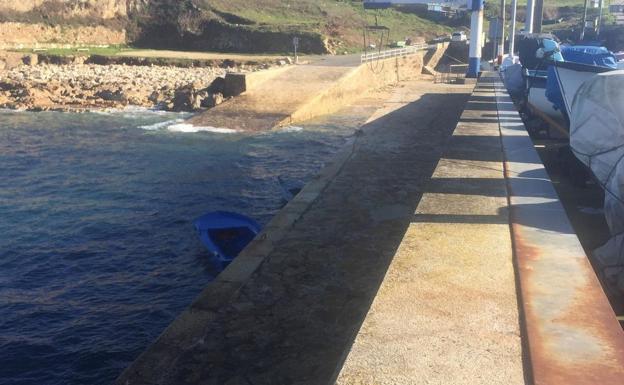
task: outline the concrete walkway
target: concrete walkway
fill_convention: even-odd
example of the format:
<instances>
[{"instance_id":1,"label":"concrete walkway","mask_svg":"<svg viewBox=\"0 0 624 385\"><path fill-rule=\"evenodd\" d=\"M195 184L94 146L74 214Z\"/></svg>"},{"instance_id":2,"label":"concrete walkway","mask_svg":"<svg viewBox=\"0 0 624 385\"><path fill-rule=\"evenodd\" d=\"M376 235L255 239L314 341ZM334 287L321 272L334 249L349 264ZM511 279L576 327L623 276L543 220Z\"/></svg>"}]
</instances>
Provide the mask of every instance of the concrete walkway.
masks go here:
<instances>
[{"instance_id":1,"label":"concrete walkway","mask_svg":"<svg viewBox=\"0 0 624 385\"><path fill-rule=\"evenodd\" d=\"M198 126L208 126L250 131L263 131L308 120L315 117L332 113L350 104L370 91L405 80L421 77L424 51L403 57L386 59L372 63L361 64L359 55L324 57L317 58L312 64L292 66L283 70L279 70L277 74L257 83L251 90L201 114L190 119L188 123ZM248 77L263 75L259 73Z\"/></svg>"},{"instance_id":2,"label":"concrete walkway","mask_svg":"<svg viewBox=\"0 0 624 385\"><path fill-rule=\"evenodd\" d=\"M468 103L450 140L430 179L422 185L423 195L340 374L337 384L524 384L519 320L508 212L508 205L498 122L491 112L496 113L496 99L494 91L487 82L480 82Z\"/></svg>"},{"instance_id":3,"label":"concrete walkway","mask_svg":"<svg viewBox=\"0 0 624 385\"><path fill-rule=\"evenodd\" d=\"M471 90L465 86L436 85L419 81L405 83L362 130L352 148L348 148L297 196L267 227L264 233L237 258L161 336L118 380L119 384L330 384L335 382L344 360L398 249L400 255L405 252L405 232L413 226L415 212L446 146ZM429 301L429 314L434 314L434 297L440 302L439 316L453 319L438 327L442 338L430 348L430 336L412 354L425 367L427 362L442 364L461 356L450 368L471 367L467 354L485 356L477 362L481 372L477 374L471 369L458 374L474 379L473 383L489 383L491 378L501 378L494 366L503 362L510 367L506 378L516 382L520 363L515 314L516 305L507 299L514 283L508 283L509 239L500 244L501 251L487 256L504 270L478 279L472 288L461 276L466 268L476 269L479 261L461 260L466 254L457 253L457 260L447 266L457 285L440 288ZM499 349L489 342L483 346L465 333L483 326L478 323L502 315L498 305L510 307L501 320L478 337L508 339ZM435 383L447 378L442 365L421 376L408 371L403 373L410 383ZM445 236L429 230L430 244L424 236L420 259L431 262L436 242ZM464 337L472 350L461 348L455 357L442 355L444 349L451 352ZM483 249L487 233L473 243L465 242L466 248ZM464 322L471 321L455 333L446 329ZM494 211L500 199L496 198L485 209ZM501 234L493 232L491 242L501 243ZM499 294L485 295L485 285ZM461 307L475 311L471 318ZM409 296L402 296L397 304L401 306ZM459 245L447 245L449 254ZM505 353L501 358L493 359L497 353ZM365 384L376 382L362 377ZM429 209L432 214L437 208L425 205ZM455 206L436 210L452 210Z\"/></svg>"}]
</instances>

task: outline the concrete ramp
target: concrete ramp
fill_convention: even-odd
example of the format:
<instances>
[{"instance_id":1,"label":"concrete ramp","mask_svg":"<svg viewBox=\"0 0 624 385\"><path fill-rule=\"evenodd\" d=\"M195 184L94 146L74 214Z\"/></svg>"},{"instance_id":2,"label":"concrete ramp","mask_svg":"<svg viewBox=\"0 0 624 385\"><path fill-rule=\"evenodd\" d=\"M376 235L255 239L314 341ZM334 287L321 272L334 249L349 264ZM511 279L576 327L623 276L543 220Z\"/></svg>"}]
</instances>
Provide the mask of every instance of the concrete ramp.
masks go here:
<instances>
[{"instance_id":1,"label":"concrete ramp","mask_svg":"<svg viewBox=\"0 0 624 385\"><path fill-rule=\"evenodd\" d=\"M359 57L339 57L327 59L323 62L306 65L294 66L249 85L245 93L196 117L191 118L188 123L198 126L221 127L240 130L261 131L292 124L337 111L364 95L367 91L405 80L419 77L422 70L422 52L405 57L397 57L364 64L359 64ZM260 76L254 73L253 77Z\"/></svg>"}]
</instances>

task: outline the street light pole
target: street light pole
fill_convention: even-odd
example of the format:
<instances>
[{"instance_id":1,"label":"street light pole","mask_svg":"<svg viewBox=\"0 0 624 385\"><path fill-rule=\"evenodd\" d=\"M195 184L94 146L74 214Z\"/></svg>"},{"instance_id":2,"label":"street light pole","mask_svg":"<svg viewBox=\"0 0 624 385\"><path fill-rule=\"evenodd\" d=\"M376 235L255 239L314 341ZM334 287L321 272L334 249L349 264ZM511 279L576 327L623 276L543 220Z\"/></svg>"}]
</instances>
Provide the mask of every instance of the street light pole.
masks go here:
<instances>
[{"instance_id":1,"label":"street light pole","mask_svg":"<svg viewBox=\"0 0 624 385\"><path fill-rule=\"evenodd\" d=\"M528 33L532 33L533 31L534 6L534 0L527 0L527 5L525 23L525 32Z\"/></svg>"},{"instance_id":2,"label":"street light pole","mask_svg":"<svg viewBox=\"0 0 624 385\"><path fill-rule=\"evenodd\" d=\"M585 29L587 16L588 0L585 0L584 3L584 14L583 14L581 30L580 35L580 41L581 43L584 39L585 33Z\"/></svg>"},{"instance_id":3,"label":"street light pole","mask_svg":"<svg viewBox=\"0 0 624 385\"><path fill-rule=\"evenodd\" d=\"M509 54L512 59L513 59L515 49L515 45L516 23L517 1L518 0L512 0L511 13L511 26L509 38L510 41L509 46Z\"/></svg>"},{"instance_id":4,"label":"street light pole","mask_svg":"<svg viewBox=\"0 0 624 385\"><path fill-rule=\"evenodd\" d=\"M500 21L501 19L500 28L500 38L498 56L498 61L501 65L505 52L505 15L505 0L501 0L501 4Z\"/></svg>"}]
</instances>

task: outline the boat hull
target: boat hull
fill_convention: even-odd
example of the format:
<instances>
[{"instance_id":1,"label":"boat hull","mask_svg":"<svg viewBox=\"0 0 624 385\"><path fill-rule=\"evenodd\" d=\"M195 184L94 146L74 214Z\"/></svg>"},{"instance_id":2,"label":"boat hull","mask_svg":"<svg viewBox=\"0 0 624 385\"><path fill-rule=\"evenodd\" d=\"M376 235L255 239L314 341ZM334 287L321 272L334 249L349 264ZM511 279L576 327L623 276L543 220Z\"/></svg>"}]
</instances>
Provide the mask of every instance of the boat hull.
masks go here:
<instances>
[{"instance_id":1,"label":"boat hull","mask_svg":"<svg viewBox=\"0 0 624 385\"><path fill-rule=\"evenodd\" d=\"M557 110L551 101L549 101L546 95L546 87L547 81L545 76L535 75L530 75L528 79L528 88L527 101L531 107L531 108L539 110L540 114L544 114L552 119L559 120L563 118L561 111Z\"/></svg>"},{"instance_id":2,"label":"boat hull","mask_svg":"<svg viewBox=\"0 0 624 385\"><path fill-rule=\"evenodd\" d=\"M604 67L567 62L558 62L553 65L555 77L560 90L567 116L571 116L572 112L572 103L577 92L583 83L600 73L605 72L612 71L615 69Z\"/></svg>"}]
</instances>

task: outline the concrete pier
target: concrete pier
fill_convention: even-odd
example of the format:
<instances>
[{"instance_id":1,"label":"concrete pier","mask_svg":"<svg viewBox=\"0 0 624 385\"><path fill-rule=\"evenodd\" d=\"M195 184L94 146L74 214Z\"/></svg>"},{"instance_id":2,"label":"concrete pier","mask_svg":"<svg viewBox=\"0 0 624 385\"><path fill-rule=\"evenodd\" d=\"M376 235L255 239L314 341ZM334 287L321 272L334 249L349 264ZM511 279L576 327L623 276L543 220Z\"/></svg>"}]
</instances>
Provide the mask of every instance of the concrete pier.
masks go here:
<instances>
[{"instance_id":1,"label":"concrete pier","mask_svg":"<svg viewBox=\"0 0 624 385\"><path fill-rule=\"evenodd\" d=\"M342 370L337 384L524 384L520 331L507 203L506 184L498 123L488 107L496 114L495 92L484 79L476 87L431 177L422 186L423 194Z\"/></svg>"},{"instance_id":2,"label":"concrete pier","mask_svg":"<svg viewBox=\"0 0 624 385\"><path fill-rule=\"evenodd\" d=\"M354 140L270 222L260 235L199 296L117 380L117 384L442 384L619 384L624 376L624 335L573 231L518 115L495 73L484 73L475 89L417 81L403 83L360 131Z\"/></svg>"},{"instance_id":3,"label":"concrete pier","mask_svg":"<svg viewBox=\"0 0 624 385\"><path fill-rule=\"evenodd\" d=\"M187 122L197 126L208 126L250 131L264 131L301 122L316 117L338 111L372 90L407 80L421 78L424 50L407 56L387 58L369 63L360 63L360 55L325 58L307 65L293 66L282 69L267 71L267 76L262 72L238 75L242 82L251 83L246 77L254 82L253 87L242 87L245 93L233 99L192 118ZM443 49L434 49L435 53ZM256 81L256 77L261 77L260 81ZM228 80L226 76L226 89Z\"/></svg>"}]
</instances>

